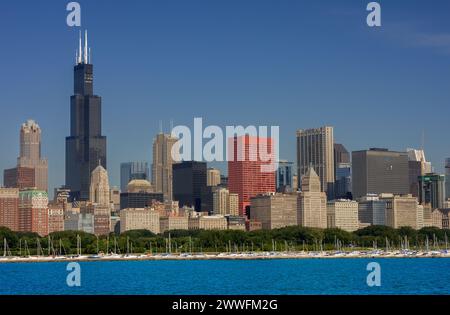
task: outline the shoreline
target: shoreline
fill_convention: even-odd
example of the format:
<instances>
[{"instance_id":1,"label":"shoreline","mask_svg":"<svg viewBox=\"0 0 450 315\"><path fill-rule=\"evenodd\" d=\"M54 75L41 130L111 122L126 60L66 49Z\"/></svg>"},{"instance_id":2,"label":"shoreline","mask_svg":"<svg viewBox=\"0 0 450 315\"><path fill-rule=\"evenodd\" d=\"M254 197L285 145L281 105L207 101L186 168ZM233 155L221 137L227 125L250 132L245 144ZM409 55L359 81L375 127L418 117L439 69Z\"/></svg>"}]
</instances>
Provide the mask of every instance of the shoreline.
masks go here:
<instances>
[{"instance_id":1,"label":"shoreline","mask_svg":"<svg viewBox=\"0 0 450 315\"><path fill-rule=\"evenodd\" d=\"M119 255L92 255L70 256L61 256L51 257L45 256L15 257L0 257L0 264L17 263L37 263L60 262L80 262L121 261L169 261L210 260L262 260L285 259L361 259L368 258L372 259L407 258L450 258L450 252L446 251L417 252L405 251L385 252L378 251L374 252L295 252L291 253L287 252L282 252L234 253L204 254L159 254L151 255L141 254Z\"/></svg>"}]
</instances>

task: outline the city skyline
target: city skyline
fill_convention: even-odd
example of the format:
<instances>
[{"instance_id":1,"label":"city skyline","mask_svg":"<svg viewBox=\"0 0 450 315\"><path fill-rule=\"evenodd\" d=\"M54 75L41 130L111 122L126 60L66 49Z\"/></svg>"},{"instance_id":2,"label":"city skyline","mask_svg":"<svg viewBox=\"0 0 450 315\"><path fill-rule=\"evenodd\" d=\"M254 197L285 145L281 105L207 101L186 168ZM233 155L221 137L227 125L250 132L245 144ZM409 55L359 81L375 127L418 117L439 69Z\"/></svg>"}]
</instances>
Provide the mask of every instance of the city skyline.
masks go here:
<instances>
[{"instance_id":1,"label":"city skyline","mask_svg":"<svg viewBox=\"0 0 450 315\"><path fill-rule=\"evenodd\" d=\"M445 89L445 66L450 59L445 44L407 45L388 38L396 27L389 18L394 13L405 19L408 14L416 15L419 10L408 10L398 5L385 3L383 7L387 17L381 31L377 33L364 25L365 9L355 3L343 5L302 5L289 2L271 13L266 2L259 5L258 16L251 16L252 6L234 4L230 7L242 9L237 13L229 8L223 13L217 13L218 22L211 21L204 10L196 14L192 8L184 15L164 3L153 7L166 14L172 13L183 19L197 16L201 27L208 23L225 38L212 38L219 48L231 41L235 45L220 56L217 49L210 48L201 54L205 31L195 36L191 32L199 30L191 23L188 35L194 36L194 43L186 48L187 52L174 66L166 69L176 56L176 41L184 33L176 26L152 30L144 27L141 34L151 34L152 41L133 42L126 36L137 24L112 26L114 37L92 18L103 16L101 5L80 2L85 13L82 29L89 28L95 74L96 90L103 97L104 133L110 140L108 147L108 170L112 186L119 186L120 163L132 160L152 161L152 140L158 132L160 120L167 122L172 118L176 124L189 124L197 113L203 112L206 123L224 126L230 123L244 126L249 124L280 125L280 158L295 161L295 130L330 125L335 129L335 141L343 144L351 151L368 149L372 147L385 147L395 151L405 151L409 147L421 148L421 131L425 130L425 152L438 173L443 173L444 161L450 153L442 141L450 96ZM14 32L3 37L10 49L0 53L5 60L12 51L19 55L5 69L7 75L0 79L5 89L5 118L0 127L0 144L11 149L1 155L0 168L5 169L14 165L18 150L17 127L28 119L35 119L42 128L42 155L49 159L49 193L64 183L64 137L69 134L69 100L73 84L71 73L79 28L69 29L62 18L45 11L47 3L36 7L32 3L27 10L49 15L49 20L33 30L16 27L16 23L25 23L17 13L22 6L11 4L9 9L17 20L5 19ZM357 61L347 61L348 49L336 49L337 56L321 55L330 43L324 43L336 22L345 47L351 39L369 47L358 47L354 53ZM329 22L321 20L324 31L305 31L304 26L318 26L304 11L333 17ZM440 31L448 31L448 26L435 9L422 10L421 22L432 16L434 21L439 21ZM18 38L29 38L34 32L49 33L38 42L31 40L33 48L23 52L23 43ZM213 73L204 68L222 57L227 66L234 61L242 67L229 70L215 65ZM301 53L302 41L322 44L311 48L318 56L311 59ZM341 68L340 62L355 76L345 83L334 81ZM17 59L29 70L25 78L15 76L11 72ZM285 64L274 60L282 56L273 46L290 51ZM51 51L51 59L45 55L39 64L35 65L35 56L41 51ZM320 95L313 96L320 86L333 97L327 99ZM153 50L154 63L159 60L165 66L159 67L143 55ZM131 61L136 45L142 45L145 51ZM423 122L422 112L425 108L432 114L428 118L433 124ZM267 34L263 18L271 25L281 23ZM156 46L164 41L164 35L177 35L165 45ZM392 79L389 69L395 59L399 64L392 69L397 71ZM213 79L205 91L202 85L208 76ZM193 69L199 62L203 67L197 77ZM168 26L159 18L154 18L155 26ZM194 8L200 5L210 8L214 5L194 1ZM143 14L134 9L126 8L125 14ZM131 78L132 83L122 86L122 77ZM232 39L240 30L248 35ZM174 90L184 96L179 99L172 96ZM261 112L249 110L261 103ZM62 27L57 31L49 30L58 23ZM324 68L314 68L320 61L325 62ZM255 38L254 43L245 45L247 38ZM422 78L410 79L413 74L423 74ZM252 62L248 54L256 54L257 60ZM113 14L118 17L118 7L113 5ZM262 90L274 83L272 92ZM339 18L339 14L346 14L347 22ZM43 72L47 75L45 80L37 79ZM127 61L128 69L120 64L120 60ZM41 67L51 63L47 73ZM311 68L306 67L305 60L312 62ZM424 30L422 34L429 34L436 30ZM398 56L403 54L406 60L398 61ZM330 8L343 12L332 14ZM231 97L222 97L231 90ZM426 80L432 75L432 84ZM377 45L386 50L381 53ZM22 93L16 93L18 85ZM155 92L162 87L164 92ZM346 95L349 90L355 94Z\"/></svg>"}]
</instances>

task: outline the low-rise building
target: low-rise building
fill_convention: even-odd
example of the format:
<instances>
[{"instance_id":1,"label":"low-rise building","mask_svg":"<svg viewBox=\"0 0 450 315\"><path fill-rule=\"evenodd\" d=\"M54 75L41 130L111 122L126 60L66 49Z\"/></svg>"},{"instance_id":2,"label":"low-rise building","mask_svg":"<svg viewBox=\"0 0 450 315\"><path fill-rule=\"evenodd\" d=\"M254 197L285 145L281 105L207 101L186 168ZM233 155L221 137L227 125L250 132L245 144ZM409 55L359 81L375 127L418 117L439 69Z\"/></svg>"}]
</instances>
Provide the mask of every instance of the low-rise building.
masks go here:
<instances>
[{"instance_id":1,"label":"low-rise building","mask_svg":"<svg viewBox=\"0 0 450 315\"><path fill-rule=\"evenodd\" d=\"M355 231L359 229L358 212L358 202L351 200L340 199L338 200L334 200L327 203L327 228L338 228L346 231L351 232Z\"/></svg>"},{"instance_id":2,"label":"low-rise building","mask_svg":"<svg viewBox=\"0 0 450 315\"><path fill-rule=\"evenodd\" d=\"M208 230L226 230L228 227L226 218L223 216L218 215L215 215L211 216L201 216L199 219L199 229Z\"/></svg>"},{"instance_id":3,"label":"low-rise building","mask_svg":"<svg viewBox=\"0 0 450 315\"><path fill-rule=\"evenodd\" d=\"M419 211L418 202L417 198L412 196L411 194L404 195L382 194L380 196L380 200L386 200L386 225L394 228L398 228L408 226L415 229L419 229L419 224L418 219L420 216L416 213ZM424 223L426 219L425 211L424 212Z\"/></svg>"},{"instance_id":4,"label":"low-rise building","mask_svg":"<svg viewBox=\"0 0 450 315\"><path fill-rule=\"evenodd\" d=\"M286 227L288 226L297 225L297 194L270 193L270 194L259 195L255 197L251 198L251 205L250 209L251 219L261 222L263 229L273 229Z\"/></svg>"},{"instance_id":5,"label":"low-rise building","mask_svg":"<svg viewBox=\"0 0 450 315\"><path fill-rule=\"evenodd\" d=\"M160 218L159 213L148 208L128 208L120 210L120 232L122 233L131 230L148 230L156 234L160 234Z\"/></svg>"},{"instance_id":6,"label":"low-rise building","mask_svg":"<svg viewBox=\"0 0 450 315\"><path fill-rule=\"evenodd\" d=\"M161 217L160 220L160 233L163 233L167 231L174 230L187 230L188 228L188 217L170 216L166 217Z\"/></svg>"}]
</instances>

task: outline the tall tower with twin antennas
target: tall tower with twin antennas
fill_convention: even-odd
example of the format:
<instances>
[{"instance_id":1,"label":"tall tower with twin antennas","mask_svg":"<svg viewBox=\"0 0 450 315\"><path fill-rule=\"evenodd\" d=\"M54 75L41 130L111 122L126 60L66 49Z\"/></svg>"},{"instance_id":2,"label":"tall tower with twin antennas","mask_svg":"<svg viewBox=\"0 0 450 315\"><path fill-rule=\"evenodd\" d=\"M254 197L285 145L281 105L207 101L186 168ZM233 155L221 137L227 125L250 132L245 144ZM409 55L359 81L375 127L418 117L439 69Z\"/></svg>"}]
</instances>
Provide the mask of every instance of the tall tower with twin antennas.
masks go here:
<instances>
[{"instance_id":1,"label":"tall tower with twin antennas","mask_svg":"<svg viewBox=\"0 0 450 315\"><path fill-rule=\"evenodd\" d=\"M80 30L79 45L75 55L74 78L74 93L70 99L70 136L66 137L66 162L65 169L66 185L71 191L71 196L72 200L88 200L89 198L91 176L92 172L99 164L106 169L106 137L102 135L101 114L101 97L94 94L93 83L93 66L90 59L90 49L88 46L88 36L86 30L84 37L84 46Z\"/></svg>"}]
</instances>

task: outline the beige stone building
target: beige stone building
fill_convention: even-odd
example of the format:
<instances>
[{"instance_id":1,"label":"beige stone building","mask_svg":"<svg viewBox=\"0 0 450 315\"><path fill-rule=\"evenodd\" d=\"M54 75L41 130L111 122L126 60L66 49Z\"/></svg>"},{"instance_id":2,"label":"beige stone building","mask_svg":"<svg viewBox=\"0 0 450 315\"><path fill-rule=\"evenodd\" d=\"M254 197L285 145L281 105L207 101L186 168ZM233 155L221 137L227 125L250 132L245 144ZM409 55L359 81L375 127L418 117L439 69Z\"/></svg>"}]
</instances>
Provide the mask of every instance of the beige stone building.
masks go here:
<instances>
[{"instance_id":1,"label":"beige stone building","mask_svg":"<svg viewBox=\"0 0 450 315\"><path fill-rule=\"evenodd\" d=\"M218 215L215 215L211 216L201 216L199 219L199 229L208 230L227 230L228 226L226 218L223 216Z\"/></svg>"},{"instance_id":2,"label":"beige stone building","mask_svg":"<svg viewBox=\"0 0 450 315\"><path fill-rule=\"evenodd\" d=\"M219 169L212 168L208 168L207 171L207 186L218 186L221 182L221 174Z\"/></svg>"},{"instance_id":3,"label":"beige stone building","mask_svg":"<svg viewBox=\"0 0 450 315\"><path fill-rule=\"evenodd\" d=\"M143 229L148 230L156 234L160 233L160 218L159 213L148 208L128 208L120 210L120 232L122 233L126 231Z\"/></svg>"},{"instance_id":4,"label":"beige stone building","mask_svg":"<svg viewBox=\"0 0 450 315\"><path fill-rule=\"evenodd\" d=\"M238 216L239 214L239 195L236 193L230 193L229 196L229 214L233 216Z\"/></svg>"},{"instance_id":5,"label":"beige stone building","mask_svg":"<svg viewBox=\"0 0 450 315\"><path fill-rule=\"evenodd\" d=\"M319 177L312 167L311 167L303 178L302 176L301 187L302 192L298 193L297 210L297 221L298 225L306 227L327 228L327 198L325 193L321 191L321 185Z\"/></svg>"},{"instance_id":6,"label":"beige stone building","mask_svg":"<svg viewBox=\"0 0 450 315\"><path fill-rule=\"evenodd\" d=\"M263 229L274 229L288 226L297 225L297 194L292 194L273 193L269 194L259 195L258 196L251 198L251 218L262 223L261 224Z\"/></svg>"},{"instance_id":7,"label":"beige stone building","mask_svg":"<svg viewBox=\"0 0 450 315\"><path fill-rule=\"evenodd\" d=\"M153 153L152 176L153 183L155 192L162 192L165 200L172 200L173 196L173 189L172 182L173 178L172 163L179 161L178 156L172 157L172 149L178 140L178 139L167 134L160 133L155 137L153 144ZM175 151L177 151L175 147Z\"/></svg>"},{"instance_id":8,"label":"beige stone building","mask_svg":"<svg viewBox=\"0 0 450 315\"><path fill-rule=\"evenodd\" d=\"M188 217L170 216L166 217L161 217L160 220L160 233L163 233L167 231L174 230L187 230L188 228Z\"/></svg>"},{"instance_id":9,"label":"beige stone building","mask_svg":"<svg viewBox=\"0 0 450 315\"><path fill-rule=\"evenodd\" d=\"M213 213L216 215L227 215L238 216L239 195L235 193L230 193L228 189L223 187L218 187L213 193Z\"/></svg>"},{"instance_id":10,"label":"beige stone building","mask_svg":"<svg viewBox=\"0 0 450 315\"><path fill-rule=\"evenodd\" d=\"M109 185L108 174L106 170L100 165L93 170L91 175L90 190L90 201L94 204L105 206L110 206L110 189Z\"/></svg>"},{"instance_id":11,"label":"beige stone building","mask_svg":"<svg viewBox=\"0 0 450 315\"><path fill-rule=\"evenodd\" d=\"M355 231L359 229L358 210L358 202L350 200L339 199L328 202L327 207L327 228L338 228L346 231L351 232Z\"/></svg>"},{"instance_id":12,"label":"beige stone building","mask_svg":"<svg viewBox=\"0 0 450 315\"><path fill-rule=\"evenodd\" d=\"M330 199L335 196L333 195L334 188L335 177L334 166L334 136L333 127L327 126L323 127L297 131L297 164L298 170L297 174L301 179L308 173L310 168L312 167L318 175L320 179L320 186L323 192L326 192Z\"/></svg>"},{"instance_id":13,"label":"beige stone building","mask_svg":"<svg viewBox=\"0 0 450 315\"><path fill-rule=\"evenodd\" d=\"M417 219L421 216L416 213L420 210L418 206L418 200L410 194L405 195L380 194L380 200L386 200L386 225L394 228L398 228L408 226L416 229L420 228L420 221ZM424 218L425 221L425 215Z\"/></svg>"}]
</instances>

